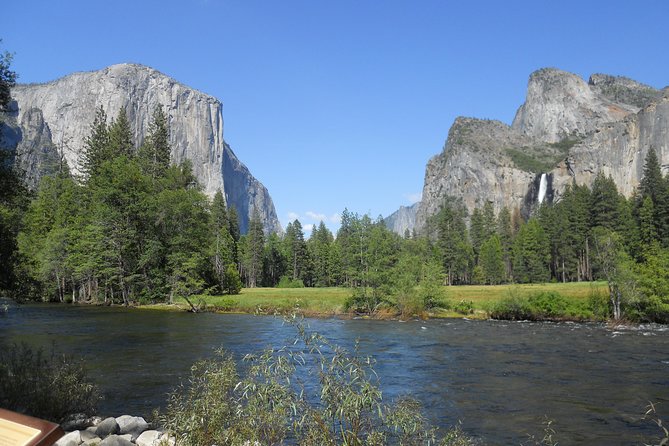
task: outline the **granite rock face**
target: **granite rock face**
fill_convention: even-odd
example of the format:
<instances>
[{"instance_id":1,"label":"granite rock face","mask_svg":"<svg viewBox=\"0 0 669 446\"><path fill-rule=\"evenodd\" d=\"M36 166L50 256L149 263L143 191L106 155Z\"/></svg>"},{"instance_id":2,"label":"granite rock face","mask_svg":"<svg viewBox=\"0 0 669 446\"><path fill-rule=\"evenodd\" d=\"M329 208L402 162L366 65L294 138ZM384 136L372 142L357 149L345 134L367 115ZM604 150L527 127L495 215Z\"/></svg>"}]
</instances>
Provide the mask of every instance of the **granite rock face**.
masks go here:
<instances>
[{"instance_id":1,"label":"granite rock face","mask_svg":"<svg viewBox=\"0 0 669 446\"><path fill-rule=\"evenodd\" d=\"M418 202L410 206L400 206L400 208L388 217L384 218L384 222L387 228L396 233L403 236L407 230L411 233L415 226L416 212L420 203Z\"/></svg>"},{"instance_id":2,"label":"granite rock face","mask_svg":"<svg viewBox=\"0 0 669 446\"><path fill-rule=\"evenodd\" d=\"M451 128L443 151L427 163L422 199L416 213L416 228L418 232L425 230L429 217L437 213L446 196L460 197L470 212L490 201L497 212L503 207L517 209L526 217L536 210L541 182L546 180L547 190L544 200L559 200L566 186L574 182L590 185L599 171L612 176L622 194L630 196L639 184L646 154L653 146L666 174L669 169L669 89L657 90L629 79L599 74L592 75L587 83L577 75L554 69L541 69L530 76L526 101L519 109L511 127L497 121L487 121L470 118L457 118Z\"/></svg>"},{"instance_id":3,"label":"granite rock face","mask_svg":"<svg viewBox=\"0 0 669 446\"><path fill-rule=\"evenodd\" d=\"M532 73L529 80L526 101L518 110L512 125L513 129L525 135L544 141L554 143L573 135L584 135L590 133L606 122L617 121L624 118L628 114L639 110L637 106L611 101L608 97L601 94L577 75L551 68L545 68Z\"/></svg>"},{"instance_id":4,"label":"granite rock face","mask_svg":"<svg viewBox=\"0 0 669 446\"><path fill-rule=\"evenodd\" d=\"M147 132L151 116L156 107L161 106L168 117L171 131L172 161L177 163L191 159L194 173L207 194L211 196L218 190L222 191L229 205L235 205L239 212L242 232L246 230L254 205L259 210L267 232L281 231L272 200L264 186L251 175L224 140L223 129L222 104L218 99L188 87L149 67L133 64L118 64L98 71L75 73L54 81L43 84L18 85L12 90L13 108L8 121L13 120L19 131L11 134L9 122L3 132L14 136L15 146L5 143L7 148L31 155L19 158L26 166L33 183L45 169L40 169L40 152L50 152L45 164L61 155L75 174L80 171L85 138L88 134L97 108L103 106L110 120L116 116L121 107L125 107L137 144L141 144Z\"/></svg>"}]
</instances>

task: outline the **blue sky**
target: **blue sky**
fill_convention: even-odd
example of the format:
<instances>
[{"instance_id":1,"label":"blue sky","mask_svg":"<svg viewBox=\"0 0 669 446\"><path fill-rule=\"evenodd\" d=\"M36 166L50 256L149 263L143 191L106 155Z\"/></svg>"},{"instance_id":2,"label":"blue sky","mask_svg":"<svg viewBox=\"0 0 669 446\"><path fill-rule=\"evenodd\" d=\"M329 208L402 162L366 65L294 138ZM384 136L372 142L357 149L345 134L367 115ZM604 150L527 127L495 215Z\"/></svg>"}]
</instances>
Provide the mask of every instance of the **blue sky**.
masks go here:
<instances>
[{"instance_id":1,"label":"blue sky","mask_svg":"<svg viewBox=\"0 0 669 446\"><path fill-rule=\"evenodd\" d=\"M283 226L296 217L306 228L322 219L334 230L341 210L387 216L401 205L411 204L421 193L427 160L441 151L452 121L459 115L498 119L509 124L522 101L530 72L551 65L586 77L596 72L626 76L659 88L669 85L669 60L667 56L669 1L480 1L308 0L78 1L18 1L3 4L2 48L16 53L13 65L22 82L44 82L77 71L96 70L115 63L134 62L151 66L187 85L219 98L224 103L225 137L238 156L270 191Z\"/></svg>"}]
</instances>

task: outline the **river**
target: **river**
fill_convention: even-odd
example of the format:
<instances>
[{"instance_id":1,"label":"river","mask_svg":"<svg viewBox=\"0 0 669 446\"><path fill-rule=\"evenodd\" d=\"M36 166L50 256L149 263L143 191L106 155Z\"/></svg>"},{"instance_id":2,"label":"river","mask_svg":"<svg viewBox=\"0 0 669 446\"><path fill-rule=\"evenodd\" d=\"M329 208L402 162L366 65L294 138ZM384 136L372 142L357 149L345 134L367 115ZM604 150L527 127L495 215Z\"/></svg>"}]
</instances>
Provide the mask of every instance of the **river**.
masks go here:
<instances>
[{"instance_id":1,"label":"river","mask_svg":"<svg viewBox=\"0 0 669 446\"><path fill-rule=\"evenodd\" d=\"M659 412L669 423L669 330L663 326L644 326L615 330L599 324L545 323L451 320L413 321L408 322L328 319L309 319L309 328L350 349L358 338L361 353L375 356L385 399L407 393L422 401L429 419L443 428L461 421L463 429L486 444L521 444L532 433L539 439L543 435L542 420L549 418L560 444L617 445L639 444L659 437L659 428L641 418L649 401L660 403ZM266 316L197 314L101 307L30 304L14 307L0 317L0 338L8 342L24 342L49 349L53 342L59 351L84 358L90 376L104 391L101 414L119 415L123 413L150 416L152 409L165 403L165 395L187 375L191 364L221 347L239 357L269 346L280 347L295 338L295 328L284 324L282 319Z\"/></svg>"}]
</instances>

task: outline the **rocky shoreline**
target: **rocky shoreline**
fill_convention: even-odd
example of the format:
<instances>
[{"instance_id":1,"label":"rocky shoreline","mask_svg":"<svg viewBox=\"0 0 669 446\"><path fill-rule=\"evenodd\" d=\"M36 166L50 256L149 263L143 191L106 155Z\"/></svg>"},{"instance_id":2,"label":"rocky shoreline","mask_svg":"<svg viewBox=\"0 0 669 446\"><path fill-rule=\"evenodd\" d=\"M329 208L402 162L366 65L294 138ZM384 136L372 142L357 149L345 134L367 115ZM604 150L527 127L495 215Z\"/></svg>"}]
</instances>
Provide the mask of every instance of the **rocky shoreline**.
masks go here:
<instances>
[{"instance_id":1,"label":"rocky shoreline","mask_svg":"<svg viewBox=\"0 0 669 446\"><path fill-rule=\"evenodd\" d=\"M159 429L152 429L150 424L144 418L127 415L116 417L110 417L103 419L98 417L88 418L83 417L62 425L66 433L53 446L91 446L95 445L102 446L174 446L175 440Z\"/></svg>"}]
</instances>

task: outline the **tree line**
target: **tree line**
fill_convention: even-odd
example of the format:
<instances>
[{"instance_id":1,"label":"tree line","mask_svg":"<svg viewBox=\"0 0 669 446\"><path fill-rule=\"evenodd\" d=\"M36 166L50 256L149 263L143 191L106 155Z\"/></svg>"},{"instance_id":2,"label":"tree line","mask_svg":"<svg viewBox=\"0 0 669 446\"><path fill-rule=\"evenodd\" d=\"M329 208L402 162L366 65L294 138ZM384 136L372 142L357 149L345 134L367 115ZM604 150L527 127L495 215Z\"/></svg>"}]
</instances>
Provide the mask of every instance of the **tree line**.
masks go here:
<instances>
[{"instance_id":1,"label":"tree line","mask_svg":"<svg viewBox=\"0 0 669 446\"><path fill-rule=\"evenodd\" d=\"M161 107L154 111L145 139L135 142L124 108L110 121L103 108L98 108L86 140L81 173L74 176L63 159L54 175L44 177L35 193L28 192L6 151L0 164L0 287L24 298L64 301L139 302L172 301L178 295L238 293L241 287L267 286L350 287L353 291L349 306L360 311L372 311L387 302L401 309L422 308L438 305L442 297L441 285L523 283L609 280L613 316L626 311L646 315L660 321L669 313L669 176L663 176L655 150L649 149L640 186L629 200L619 193L613 180L600 172L591 186L571 184L556 203L542 205L528 220L522 219L519 209L495 211L489 202L469 213L459 198L446 197L438 213L429 219L424 233L397 235L386 228L382 219L343 210L336 235L321 222L307 238L299 219L288 224L284 234L265 234L259 211L253 210L247 234L241 234L236 208L229 206L220 191L210 200L202 191L188 162L171 164L168 121Z\"/></svg>"}]
</instances>

